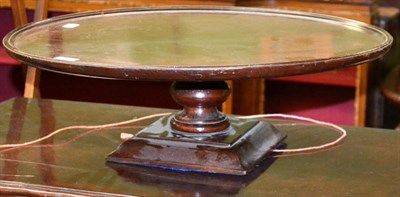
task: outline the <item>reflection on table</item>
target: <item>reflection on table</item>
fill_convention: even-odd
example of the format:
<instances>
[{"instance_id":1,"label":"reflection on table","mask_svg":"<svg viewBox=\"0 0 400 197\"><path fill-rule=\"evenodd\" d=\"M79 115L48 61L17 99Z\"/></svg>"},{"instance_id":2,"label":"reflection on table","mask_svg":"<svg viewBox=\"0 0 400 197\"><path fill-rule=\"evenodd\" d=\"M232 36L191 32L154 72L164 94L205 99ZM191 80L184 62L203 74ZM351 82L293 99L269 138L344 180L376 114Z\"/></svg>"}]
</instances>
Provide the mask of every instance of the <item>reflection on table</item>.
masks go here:
<instances>
[{"instance_id":1,"label":"reflection on table","mask_svg":"<svg viewBox=\"0 0 400 197\"><path fill-rule=\"evenodd\" d=\"M400 133L395 131L364 128L348 128L348 137L343 145L326 151L307 155L271 158L258 167L255 173L245 177L225 176L210 174L175 172L152 168L144 168L138 167L122 168L118 165L106 165L105 158L121 141L120 136L121 132L134 134L155 120L146 121L121 127L101 130L71 130L61 133L42 143L18 149L2 151L0 166L0 194L30 195L47 193L48 195L65 194L121 196L129 195L144 196L212 196L216 195L229 196L309 196L321 195L330 196L395 196L399 194L400 154ZM171 110L161 109L52 100L34 100L19 98L0 103L0 143L19 143L35 139L59 128L74 125L96 125L116 122ZM286 121L269 120L277 127L288 134L287 147L292 148L318 145L335 139L338 134L326 128L300 123L293 124Z\"/></svg>"}]
</instances>

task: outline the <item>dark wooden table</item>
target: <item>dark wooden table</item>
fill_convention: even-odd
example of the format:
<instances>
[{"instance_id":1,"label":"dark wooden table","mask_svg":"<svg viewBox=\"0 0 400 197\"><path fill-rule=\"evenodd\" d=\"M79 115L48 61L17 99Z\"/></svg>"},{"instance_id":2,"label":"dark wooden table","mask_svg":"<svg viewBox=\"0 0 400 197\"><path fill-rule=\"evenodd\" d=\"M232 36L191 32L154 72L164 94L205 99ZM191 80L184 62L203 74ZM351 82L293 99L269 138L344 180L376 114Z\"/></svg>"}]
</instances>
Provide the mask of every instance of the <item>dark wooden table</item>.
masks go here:
<instances>
[{"instance_id":1,"label":"dark wooden table","mask_svg":"<svg viewBox=\"0 0 400 197\"><path fill-rule=\"evenodd\" d=\"M2 150L0 166L0 194L32 196L130 196L249 196L400 196L400 131L348 127L348 139L340 146L323 152L306 155L270 158L260 165L254 173L243 177L174 172L149 168L132 167L128 168L106 164L105 157L121 142L120 133L134 133L155 120L153 119L117 128L98 130L70 130L55 136L39 144L5 152ZM0 136L1 144L23 142L35 139L59 128L74 125L94 125L115 122L172 110L149 108L50 100L40 100L19 98L0 103ZM287 122L269 120L289 136L286 142L289 148L317 145L335 139L338 134L326 128L301 124L292 125Z\"/></svg>"}]
</instances>

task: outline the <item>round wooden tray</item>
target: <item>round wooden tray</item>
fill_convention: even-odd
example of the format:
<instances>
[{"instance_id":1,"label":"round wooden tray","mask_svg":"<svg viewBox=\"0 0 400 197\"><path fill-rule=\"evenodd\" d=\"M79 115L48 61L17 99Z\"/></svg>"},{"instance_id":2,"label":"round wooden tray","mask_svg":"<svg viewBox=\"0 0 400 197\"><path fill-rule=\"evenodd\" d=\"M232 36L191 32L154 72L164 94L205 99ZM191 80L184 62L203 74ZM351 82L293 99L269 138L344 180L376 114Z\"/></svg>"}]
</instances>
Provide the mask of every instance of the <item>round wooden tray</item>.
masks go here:
<instances>
[{"instance_id":1,"label":"round wooden tray","mask_svg":"<svg viewBox=\"0 0 400 197\"><path fill-rule=\"evenodd\" d=\"M247 8L201 7L180 7L178 8L125 9L80 13L57 17L24 26L13 31L5 37L3 44L11 56L29 65L57 72L96 77L135 80L205 81L252 78L267 78L319 72L358 64L378 58L390 48L392 37L387 33L376 27L350 20L316 14Z\"/></svg>"}]
</instances>

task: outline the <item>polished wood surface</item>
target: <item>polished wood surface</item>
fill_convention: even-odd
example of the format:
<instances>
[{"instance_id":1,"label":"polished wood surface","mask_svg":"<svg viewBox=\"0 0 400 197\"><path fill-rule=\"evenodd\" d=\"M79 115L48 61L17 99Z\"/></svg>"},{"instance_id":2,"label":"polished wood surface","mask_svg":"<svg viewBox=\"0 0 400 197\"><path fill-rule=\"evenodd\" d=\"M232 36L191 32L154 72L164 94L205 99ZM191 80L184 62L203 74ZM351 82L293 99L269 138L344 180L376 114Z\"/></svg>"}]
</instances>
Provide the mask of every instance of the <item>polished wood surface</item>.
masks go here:
<instances>
[{"instance_id":1,"label":"polished wood surface","mask_svg":"<svg viewBox=\"0 0 400 197\"><path fill-rule=\"evenodd\" d=\"M176 114L171 122L172 129L192 133L210 133L222 131L229 127L229 121L225 115L218 110L218 107L228 98L230 91L228 84L222 80L217 82L174 82L171 87L170 90L171 95L176 102L183 107L183 110Z\"/></svg>"},{"instance_id":2,"label":"polished wood surface","mask_svg":"<svg viewBox=\"0 0 400 197\"><path fill-rule=\"evenodd\" d=\"M77 75L134 80L161 80L194 81L221 80L253 78L267 78L314 73L347 67L378 58L388 51L392 42L392 37L386 32L373 26L349 20L324 15L261 9L217 7L183 7L181 8L124 9L73 14L55 18L14 30L5 37L4 45L10 55L26 64L53 71ZM322 47L319 40L323 40L331 44ZM161 16L166 20L158 20ZM92 28L98 29L93 33Z\"/></svg>"},{"instance_id":3,"label":"polished wood surface","mask_svg":"<svg viewBox=\"0 0 400 197\"><path fill-rule=\"evenodd\" d=\"M252 175L241 178L208 174L176 172L149 168L131 167L127 168L105 162L105 157L121 142L120 133L134 133L156 120L152 119L121 127L98 130L86 130L74 129L59 134L42 143L18 149L2 151L0 167L1 171L0 194L14 195L55 196L59 195L98 196L236 196L387 196L398 196L400 192L398 174L400 174L400 158L398 152L400 148L400 133L392 130L347 127L348 137L342 145L322 152L303 155L283 157L266 160ZM35 139L59 128L74 125L94 125L110 123L162 112L171 112L171 110L162 109L50 100L41 100L19 98L0 103L0 143L19 143ZM279 129L288 134L287 144L288 148L296 148L317 145L333 140L337 137L336 133L326 128L301 124L295 125L280 121L269 120Z\"/></svg>"}]
</instances>

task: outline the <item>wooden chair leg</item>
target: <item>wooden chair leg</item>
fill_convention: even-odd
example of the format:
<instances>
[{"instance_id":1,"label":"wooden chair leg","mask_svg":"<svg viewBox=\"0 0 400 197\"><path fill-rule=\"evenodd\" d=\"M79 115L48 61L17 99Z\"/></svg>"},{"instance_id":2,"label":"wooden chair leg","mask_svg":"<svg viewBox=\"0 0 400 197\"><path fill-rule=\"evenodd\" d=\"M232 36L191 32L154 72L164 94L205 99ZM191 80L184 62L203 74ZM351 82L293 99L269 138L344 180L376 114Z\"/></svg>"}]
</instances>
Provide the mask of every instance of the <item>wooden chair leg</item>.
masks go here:
<instances>
[{"instance_id":1,"label":"wooden chair leg","mask_svg":"<svg viewBox=\"0 0 400 197\"><path fill-rule=\"evenodd\" d=\"M40 97L39 87L40 79L40 70L33 67L26 67L26 77L25 82L24 97L29 98L35 98ZM25 4L24 0L11 0L11 7L13 15L15 28L21 26L27 23L27 17ZM36 0L36 6L35 10L34 21L39 21L47 18L48 14L48 8L49 0Z\"/></svg>"},{"instance_id":2,"label":"wooden chair leg","mask_svg":"<svg viewBox=\"0 0 400 197\"><path fill-rule=\"evenodd\" d=\"M10 3L13 16L14 22L14 26L17 27L21 26L27 23L27 17L26 13L25 4L24 0L10 0L11 3Z\"/></svg>"},{"instance_id":3,"label":"wooden chair leg","mask_svg":"<svg viewBox=\"0 0 400 197\"><path fill-rule=\"evenodd\" d=\"M48 16L48 10L49 0L37 0L36 3L34 18L34 21L39 21L47 18Z\"/></svg>"},{"instance_id":4,"label":"wooden chair leg","mask_svg":"<svg viewBox=\"0 0 400 197\"><path fill-rule=\"evenodd\" d=\"M40 96L39 86L40 82L40 70L36 68L28 66L26 70L26 75L24 93L24 97L29 98L39 98Z\"/></svg>"}]
</instances>

